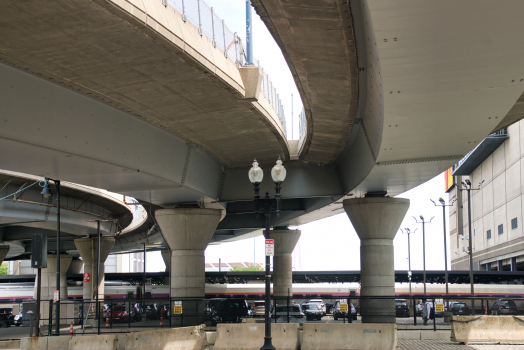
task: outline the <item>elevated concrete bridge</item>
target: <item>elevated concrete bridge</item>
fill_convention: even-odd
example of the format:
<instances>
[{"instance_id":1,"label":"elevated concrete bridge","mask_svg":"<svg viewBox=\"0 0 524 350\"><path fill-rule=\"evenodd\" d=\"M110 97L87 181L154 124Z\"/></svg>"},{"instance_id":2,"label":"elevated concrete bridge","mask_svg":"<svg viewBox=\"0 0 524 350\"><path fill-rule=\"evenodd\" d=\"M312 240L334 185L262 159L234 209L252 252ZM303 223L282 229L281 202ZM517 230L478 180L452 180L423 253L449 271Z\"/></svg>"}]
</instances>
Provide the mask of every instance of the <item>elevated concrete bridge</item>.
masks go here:
<instances>
[{"instance_id":1,"label":"elevated concrete bridge","mask_svg":"<svg viewBox=\"0 0 524 350\"><path fill-rule=\"evenodd\" d=\"M175 260L187 254L194 263L184 271L171 271L172 283L187 286L183 292L172 288L173 297L200 290L204 275L200 264L206 244L257 235L264 221L253 216L251 184L247 180L247 170L255 156L267 173L261 187L263 192L273 187L267 172L279 155L289 171L282 190L282 215L271 222L276 228L298 225L346 211L362 241L363 290L370 295L389 295L394 278L392 240L410 203L392 198L432 178L462 157L488 134L522 118L524 79L522 59L524 50L516 34L523 31L523 2L515 0L496 4L492 1L438 2L403 0L394 4L386 0L310 1L253 0L253 5L283 51L301 94L307 122L296 152L291 152L283 127L272 106L244 72L192 24L184 21L184 16L160 1L108 0L39 2L10 0L0 3L0 76L0 114L0 160L4 169L48 176L132 196L149 205L151 212L163 208L161 220L150 214L155 230L129 232L117 240L114 251L129 251L142 242L168 245ZM295 246L288 242L281 253L283 257ZM275 230L275 235L287 236L286 230ZM382 270L374 267L379 260Z\"/></svg>"}]
</instances>

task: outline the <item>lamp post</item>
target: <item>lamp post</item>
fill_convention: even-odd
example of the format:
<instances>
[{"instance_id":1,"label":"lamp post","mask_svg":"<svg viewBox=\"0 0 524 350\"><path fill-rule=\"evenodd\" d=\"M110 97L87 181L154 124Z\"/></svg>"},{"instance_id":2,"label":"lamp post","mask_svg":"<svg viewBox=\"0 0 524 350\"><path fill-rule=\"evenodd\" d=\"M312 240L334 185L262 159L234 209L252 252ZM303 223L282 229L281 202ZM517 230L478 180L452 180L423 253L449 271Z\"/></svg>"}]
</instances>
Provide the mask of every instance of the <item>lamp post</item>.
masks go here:
<instances>
[{"instance_id":1,"label":"lamp post","mask_svg":"<svg viewBox=\"0 0 524 350\"><path fill-rule=\"evenodd\" d=\"M480 182L477 189L472 189L471 181L467 179L463 182L461 182L463 188L459 188L458 184L456 184L457 190L461 191L467 191L468 197L468 233L469 247L468 251L469 257L470 281L471 296L474 296L474 281L473 264L472 241L473 241L472 234L472 228L473 222L472 224L471 209L472 205L471 198L471 190L480 190L481 185L483 184L484 180ZM474 300L472 302L472 313L474 316L475 312Z\"/></svg>"},{"instance_id":2,"label":"lamp post","mask_svg":"<svg viewBox=\"0 0 524 350\"><path fill-rule=\"evenodd\" d=\"M410 298L412 294L411 281L412 274L410 260L410 235L411 233L409 228L405 228L404 230L400 229L403 233L407 233L408 237L408 269L409 287L409 292ZM418 228L413 231L414 234L418 229Z\"/></svg>"},{"instance_id":3,"label":"lamp post","mask_svg":"<svg viewBox=\"0 0 524 350\"><path fill-rule=\"evenodd\" d=\"M263 213L265 218L265 239L270 239L270 221L271 211L273 208L279 217L281 196L280 194L281 184L285 179L286 175L286 169L282 166L282 162L279 157L271 172L272 179L275 184L275 197L270 199L268 190L264 198L260 200L260 190L259 186L263 178L263 171L258 165L255 158L252 168L249 171L249 178L254 187L254 194L255 214L258 218L259 213ZM272 344L271 329L269 314L270 296L270 256L266 256L265 281L265 329L264 344L260 350L276 350Z\"/></svg>"},{"instance_id":4,"label":"lamp post","mask_svg":"<svg viewBox=\"0 0 524 350\"><path fill-rule=\"evenodd\" d=\"M421 221L418 221L414 216L413 218L415 219L416 223L422 223L423 231L423 274L424 292L425 297L426 295L426 278L425 249L425 226L426 222L430 224L434 217L432 217L429 221L425 221L424 217L422 215L418 216L420 217Z\"/></svg>"},{"instance_id":5,"label":"lamp post","mask_svg":"<svg viewBox=\"0 0 524 350\"><path fill-rule=\"evenodd\" d=\"M449 294L448 283L448 276L447 255L447 247L446 226L446 221L445 219L446 215L445 211L445 207L453 206L454 200L451 204L447 205L446 205L444 200L441 198L439 198L440 205L436 204L431 198L431 203L432 201L435 206L441 206L443 211L443 226L444 246L445 268L445 278L446 292L446 296L450 295Z\"/></svg>"},{"instance_id":6,"label":"lamp post","mask_svg":"<svg viewBox=\"0 0 524 350\"><path fill-rule=\"evenodd\" d=\"M55 335L59 337L60 325L60 180L51 179L46 177L44 187L41 193L45 198L49 198L52 194L49 183L49 181L53 181L56 187L57 191L57 217L56 252L57 256L56 269L56 291L58 291L58 297L55 304L56 308L56 316ZM49 326L52 327L52 325Z\"/></svg>"}]
</instances>

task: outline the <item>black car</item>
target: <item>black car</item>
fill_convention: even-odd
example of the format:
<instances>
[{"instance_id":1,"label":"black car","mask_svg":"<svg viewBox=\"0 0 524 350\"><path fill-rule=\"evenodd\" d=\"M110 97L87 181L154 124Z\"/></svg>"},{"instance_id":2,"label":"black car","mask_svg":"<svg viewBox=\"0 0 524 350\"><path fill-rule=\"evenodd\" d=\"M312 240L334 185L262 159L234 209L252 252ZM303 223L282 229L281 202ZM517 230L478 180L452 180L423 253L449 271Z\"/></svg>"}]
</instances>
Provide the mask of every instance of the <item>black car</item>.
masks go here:
<instances>
[{"instance_id":1,"label":"black car","mask_svg":"<svg viewBox=\"0 0 524 350\"><path fill-rule=\"evenodd\" d=\"M4 313L5 314L0 314L0 327L6 328L11 326L11 322L10 322L8 314Z\"/></svg>"},{"instance_id":2,"label":"black car","mask_svg":"<svg viewBox=\"0 0 524 350\"><path fill-rule=\"evenodd\" d=\"M340 309L340 303L341 302L337 301L333 309L333 316L334 320L338 320L340 318L348 318L348 313L346 312L341 312ZM351 302L351 312L352 320L357 320L357 312L355 307Z\"/></svg>"},{"instance_id":3,"label":"black car","mask_svg":"<svg viewBox=\"0 0 524 350\"><path fill-rule=\"evenodd\" d=\"M396 317L409 317L409 307L407 301L404 299L396 299L395 301Z\"/></svg>"},{"instance_id":4,"label":"black car","mask_svg":"<svg viewBox=\"0 0 524 350\"><path fill-rule=\"evenodd\" d=\"M328 314L332 314L332 310L334 307L336 303L337 302L327 302L325 303L326 307L326 313Z\"/></svg>"},{"instance_id":5,"label":"black car","mask_svg":"<svg viewBox=\"0 0 524 350\"><path fill-rule=\"evenodd\" d=\"M15 318L13 314L12 313L12 309L10 308L4 308L0 309L0 314L3 315L7 316L10 325L15 325Z\"/></svg>"},{"instance_id":6,"label":"black car","mask_svg":"<svg viewBox=\"0 0 524 350\"><path fill-rule=\"evenodd\" d=\"M206 313L206 319L210 320L211 319L214 312L221 301L225 300L225 298L215 298L207 300L206 301L206 309L205 307Z\"/></svg>"},{"instance_id":7,"label":"black car","mask_svg":"<svg viewBox=\"0 0 524 350\"><path fill-rule=\"evenodd\" d=\"M517 315L517 306L513 300L511 299L498 299L492 306L492 315Z\"/></svg>"},{"instance_id":8,"label":"black car","mask_svg":"<svg viewBox=\"0 0 524 350\"><path fill-rule=\"evenodd\" d=\"M301 305L301 307L302 311L306 317L307 322L308 321L316 319L317 320L321 320L322 318L322 314L323 314L321 305L316 303L305 303Z\"/></svg>"},{"instance_id":9,"label":"black car","mask_svg":"<svg viewBox=\"0 0 524 350\"><path fill-rule=\"evenodd\" d=\"M218 323L241 323L243 318L246 318L248 315L248 305L246 301L242 299L226 299L219 302L215 309L212 313L212 325L214 326Z\"/></svg>"},{"instance_id":10,"label":"black car","mask_svg":"<svg viewBox=\"0 0 524 350\"><path fill-rule=\"evenodd\" d=\"M160 319L160 308L158 304L154 303L153 304L147 305L145 309L146 319L147 320L156 320Z\"/></svg>"},{"instance_id":11,"label":"black car","mask_svg":"<svg viewBox=\"0 0 524 350\"><path fill-rule=\"evenodd\" d=\"M471 311L469 307L466 303L462 302L455 302L451 307L450 311L451 311L453 315L470 315L471 313Z\"/></svg>"}]
</instances>

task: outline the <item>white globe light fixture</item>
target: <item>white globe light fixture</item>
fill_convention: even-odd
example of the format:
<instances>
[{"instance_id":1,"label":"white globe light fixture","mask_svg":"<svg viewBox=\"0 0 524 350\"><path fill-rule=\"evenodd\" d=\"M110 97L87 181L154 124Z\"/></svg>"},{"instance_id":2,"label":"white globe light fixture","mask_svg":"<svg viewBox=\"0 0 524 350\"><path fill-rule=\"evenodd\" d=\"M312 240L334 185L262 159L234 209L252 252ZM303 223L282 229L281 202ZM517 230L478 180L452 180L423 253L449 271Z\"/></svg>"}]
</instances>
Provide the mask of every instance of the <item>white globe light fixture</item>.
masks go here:
<instances>
[{"instance_id":1,"label":"white globe light fixture","mask_svg":"<svg viewBox=\"0 0 524 350\"><path fill-rule=\"evenodd\" d=\"M263 170L260 168L258 163L255 159L252 165L253 165L248 174L250 180L253 184L257 183L261 183L263 179Z\"/></svg>"},{"instance_id":2,"label":"white globe light fixture","mask_svg":"<svg viewBox=\"0 0 524 350\"><path fill-rule=\"evenodd\" d=\"M276 163L276 165L272 168L271 175L274 182L278 184L283 182L285 180L286 174L286 170L282 163L281 159L279 158Z\"/></svg>"}]
</instances>

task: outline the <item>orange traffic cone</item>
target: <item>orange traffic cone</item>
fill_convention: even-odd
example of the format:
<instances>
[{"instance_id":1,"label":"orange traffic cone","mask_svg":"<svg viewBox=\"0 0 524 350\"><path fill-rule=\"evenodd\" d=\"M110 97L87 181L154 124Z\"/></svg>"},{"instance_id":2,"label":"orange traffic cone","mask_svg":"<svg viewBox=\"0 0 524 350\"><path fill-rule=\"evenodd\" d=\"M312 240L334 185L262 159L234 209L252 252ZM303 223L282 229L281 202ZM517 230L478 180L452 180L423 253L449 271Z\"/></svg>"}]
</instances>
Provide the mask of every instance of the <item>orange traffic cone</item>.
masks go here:
<instances>
[{"instance_id":1,"label":"orange traffic cone","mask_svg":"<svg viewBox=\"0 0 524 350\"><path fill-rule=\"evenodd\" d=\"M160 328L163 328L163 309L161 309L160 322Z\"/></svg>"},{"instance_id":2,"label":"orange traffic cone","mask_svg":"<svg viewBox=\"0 0 524 350\"><path fill-rule=\"evenodd\" d=\"M70 336L73 336L74 332L73 331L73 321L71 321L70 324Z\"/></svg>"},{"instance_id":3,"label":"orange traffic cone","mask_svg":"<svg viewBox=\"0 0 524 350\"><path fill-rule=\"evenodd\" d=\"M106 311L106 329L107 329L111 328L109 326L109 311Z\"/></svg>"}]
</instances>

